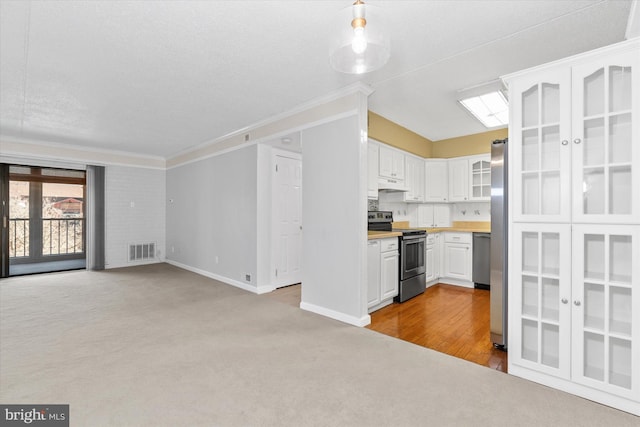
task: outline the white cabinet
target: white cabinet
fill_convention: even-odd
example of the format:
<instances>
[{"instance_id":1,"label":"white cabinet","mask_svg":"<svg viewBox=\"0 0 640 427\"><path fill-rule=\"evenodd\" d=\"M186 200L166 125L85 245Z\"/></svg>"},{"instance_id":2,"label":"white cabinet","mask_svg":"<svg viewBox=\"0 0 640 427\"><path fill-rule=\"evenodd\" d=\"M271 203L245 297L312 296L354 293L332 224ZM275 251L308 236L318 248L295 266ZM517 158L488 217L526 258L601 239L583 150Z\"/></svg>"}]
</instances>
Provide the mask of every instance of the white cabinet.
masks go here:
<instances>
[{"instance_id":1,"label":"white cabinet","mask_svg":"<svg viewBox=\"0 0 640 427\"><path fill-rule=\"evenodd\" d=\"M608 223L640 223L640 121L638 117L640 111L640 46L636 50L613 55L603 60L597 60L574 66L571 75L573 100L571 125L572 135L572 172L573 194L572 214L574 222L604 221Z\"/></svg>"},{"instance_id":2,"label":"white cabinet","mask_svg":"<svg viewBox=\"0 0 640 427\"><path fill-rule=\"evenodd\" d=\"M573 65L559 65L530 75L516 76L510 84L511 123L509 132L514 196L514 220L518 221L640 223L640 145L632 142L640 140L638 120L632 120L632 109L637 116L640 97L637 83L632 87L632 80L640 81L640 55L630 47L623 52Z\"/></svg>"},{"instance_id":3,"label":"white cabinet","mask_svg":"<svg viewBox=\"0 0 640 427\"><path fill-rule=\"evenodd\" d=\"M448 184L449 200L450 202L463 201L468 201L469 172L469 168L468 161L465 157L461 159L455 158L448 161Z\"/></svg>"},{"instance_id":4,"label":"white cabinet","mask_svg":"<svg viewBox=\"0 0 640 427\"><path fill-rule=\"evenodd\" d=\"M367 269L368 275L367 279L368 283L367 289L368 293L367 304L370 313L393 302L393 298L398 294L399 266L398 262L399 258L398 252L399 244L397 238L390 238L386 239L377 239L368 241L368 250L367 257L368 267Z\"/></svg>"},{"instance_id":5,"label":"white cabinet","mask_svg":"<svg viewBox=\"0 0 640 427\"><path fill-rule=\"evenodd\" d=\"M425 181L424 174L425 170L424 165L424 160L415 156L407 154L405 157L405 171L404 188L408 191L396 192L388 195L389 201L409 203L422 203L424 200L424 189Z\"/></svg>"},{"instance_id":6,"label":"white cabinet","mask_svg":"<svg viewBox=\"0 0 640 427\"><path fill-rule=\"evenodd\" d=\"M429 204L427 205L420 205L418 208L418 227L451 227L451 207L447 204Z\"/></svg>"},{"instance_id":7,"label":"white cabinet","mask_svg":"<svg viewBox=\"0 0 640 427\"><path fill-rule=\"evenodd\" d=\"M512 250L514 270L510 284L514 309L509 348L513 366L527 368L626 398L637 399L640 388L640 369L632 362L640 359L640 329L631 326L640 324L640 313L632 308L640 305L640 265L631 261L640 258L640 226L606 225L533 224L514 225L514 234L521 243Z\"/></svg>"},{"instance_id":8,"label":"white cabinet","mask_svg":"<svg viewBox=\"0 0 640 427\"><path fill-rule=\"evenodd\" d=\"M403 193L405 202L424 202L425 171L425 167L424 160L413 156L407 155L405 158L405 182L408 192Z\"/></svg>"},{"instance_id":9,"label":"white cabinet","mask_svg":"<svg viewBox=\"0 0 640 427\"><path fill-rule=\"evenodd\" d=\"M640 415L640 210L640 145L635 143L640 140L640 40L636 39L508 77L511 114L509 141L511 215L509 245L512 251L509 263L509 373Z\"/></svg>"},{"instance_id":10,"label":"white cabinet","mask_svg":"<svg viewBox=\"0 0 640 427\"><path fill-rule=\"evenodd\" d=\"M475 156L468 160L469 170L469 187L468 192L469 200L474 201L491 201L491 159L489 154L485 155Z\"/></svg>"},{"instance_id":11,"label":"white cabinet","mask_svg":"<svg viewBox=\"0 0 640 427\"><path fill-rule=\"evenodd\" d=\"M368 144L367 150L368 154L368 199L378 199L378 180L379 146L375 144L369 143Z\"/></svg>"},{"instance_id":12,"label":"white cabinet","mask_svg":"<svg viewBox=\"0 0 640 427\"><path fill-rule=\"evenodd\" d=\"M381 270L380 274L381 280L380 289L381 297L381 301L389 300L398 295L399 267L398 240L396 239L391 239L393 242L388 241L385 248L384 242L381 248L380 261ZM390 246L393 248L389 250Z\"/></svg>"},{"instance_id":13,"label":"white cabinet","mask_svg":"<svg viewBox=\"0 0 640 427\"><path fill-rule=\"evenodd\" d=\"M514 271L509 286L513 303L510 307L514 312L509 330L516 333L510 334L509 351L513 364L535 369L558 377L568 378L570 374L571 328L571 226L567 224L515 224L513 231L516 240L522 242L511 249L512 259L510 264Z\"/></svg>"},{"instance_id":14,"label":"white cabinet","mask_svg":"<svg viewBox=\"0 0 640 427\"><path fill-rule=\"evenodd\" d=\"M424 202L447 202L449 197L448 184L448 159L426 159L424 163L425 169L425 193Z\"/></svg>"},{"instance_id":15,"label":"white cabinet","mask_svg":"<svg viewBox=\"0 0 640 427\"><path fill-rule=\"evenodd\" d=\"M379 177L389 178L397 180L404 180L405 176L405 157L404 152L381 145L379 149Z\"/></svg>"},{"instance_id":16,"label":"white cabinet","mask_svg":"<svg viewBox=\"0 0 640 427\"><path fill-rule=\"evenodd\" d=\"M469 157L449 159L448 165L449 179L449 201L453 202L476 201L490 201L491 182L490 177L490 155L482 155Z\"/></svg>"},{"instance_id":17,"label":"white cabinet","mask_svg":"<svg viewBox=\"0 0 640 427\"><path fill-rule=\"evenodd\" d=\"M640 226L609 225L605 226L574 225L572 240L573 275L572 284L572 378L577 382L614 394L640 401L640 312L640 264Z\"/></svg>"},{"instance_id":18,"label":"white cabinet","mask_svg":"<svg viewBox=\"0 0 640 427\"><path fill-rule=\"evenodd\" d=\"M431 233L427 235L425 250L426 283L429 284L436 281L440 276L440 265L441 251L440 247L441 239L441 233Z\"/></svg>"},{"instance_id":19,"label":"white cabinet","mask_svg":"<svg viewBox=\"0 0 640 427\"><path fill-rule=\"evenodd\" d=\"M367 263L367 297L368 295L367 304L368 308L374 307L380 303L380 285L381 281L380 270L380 240L368 240Z\"/></svg>"},{"instance_id":20,"label":"white cabinet","mask_svg":"<svg viewBox=\"0 0 640 427\"><path fill-rule=\"evenodd\" d=\"M471 241L472 234L468 232L444 232L443 257L443 269L442 276L449 278L467 282L471 281L472 258Z\"/></svg>"}]
</instances>

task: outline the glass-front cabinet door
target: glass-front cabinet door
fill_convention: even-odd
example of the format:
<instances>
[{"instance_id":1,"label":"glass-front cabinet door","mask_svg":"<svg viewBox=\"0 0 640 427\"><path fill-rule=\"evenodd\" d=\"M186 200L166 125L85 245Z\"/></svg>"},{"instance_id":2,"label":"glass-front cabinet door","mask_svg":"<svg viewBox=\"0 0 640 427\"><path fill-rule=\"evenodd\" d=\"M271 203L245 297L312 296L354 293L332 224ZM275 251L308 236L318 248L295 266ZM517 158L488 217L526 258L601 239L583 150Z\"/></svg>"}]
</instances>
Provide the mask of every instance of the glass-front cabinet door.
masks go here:
<instances>
[{"instance_id":1,"label":"glass-front cabinet door","mask_svg":"<svg viewBox=\"0 0 640 427\"><path fill-rule=\"evenodd\" d=\"M573 251L574 255L573 274L572 322L574 329L572 374L575 380L590 386L626 397L637 398L640 387L640 347L639 343L640 313L631 307L638 307L640 302L640 226L606 225L575 225L573 229Z\"/></svg>"},{"instance_id":2,"label":"glass-front cabinet door","mask_svg":"<svg viewBox=\"0 0 640 427\"><path fill-rule=\"evenodd\" d=\"M491 201L491 161L490 156L483 155L469 160L470 173L469 200L486 201Z\"/></svg>"},{"instance_id":3,"label":"glass-front cabinet door","mask_svg":"<svg viewBox=\"0 0 640 427\"><path fill-rule=\"evenodd\" d=\"M573 92L575 97L572 111L573 121L573 220L577 222L604 221L608 223L640 223L640 143L639 114L640 102L639 53L631 53L616 55L605 63L589 64L574 67L572 73Z\"/></svg>"},{"instance_id":4,"label":"glass-front cabinet door","mask_svg":"<svg viewBox=\"0 0 640 427\"><path fill-rule=\"evenodd\" d=\"M570 72L567 68L547 71L528 79L518 79L510 88L511 116L510 133L511 167L513 171L513 212L515 221L552 222L566 222L570 220L570 199L566 196L570 190L571 165L570 126L571 95Z\"/></svg>"},{"instance_id":5,"label":"glass-front cabinet door","mask_svg":"<svg viewBox=\"0 0 640 427\"><path fill-rule=\"evenodd\" d=\"M562 224L515 224L513 229L515 246L511 251L513 255L510 288L513 293L512 317L513 327L516 333L511 335L509 349L511 362L559 377L570 378L571 308L571 250L570 225Z\"/></svg>"}]
</instances>

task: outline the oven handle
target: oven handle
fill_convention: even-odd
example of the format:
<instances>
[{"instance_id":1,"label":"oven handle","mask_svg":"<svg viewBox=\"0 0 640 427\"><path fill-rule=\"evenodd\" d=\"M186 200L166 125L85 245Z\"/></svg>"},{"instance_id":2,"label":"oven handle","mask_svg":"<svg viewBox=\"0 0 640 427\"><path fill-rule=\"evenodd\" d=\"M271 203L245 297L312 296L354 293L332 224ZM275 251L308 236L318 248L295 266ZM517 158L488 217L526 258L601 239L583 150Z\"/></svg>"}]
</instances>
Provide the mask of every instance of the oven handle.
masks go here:
<instances>
[{"instance_id":1,"label":"oven handle","mask_svg":"<svg viewBox=\"0 0 640 427\"><path fill-rule=\"evenodd\" d=\"M406 236L402 236L402 240L407 240L422 239L426 241L426 235L408 235Z\"/></svg>"}]
</instances>

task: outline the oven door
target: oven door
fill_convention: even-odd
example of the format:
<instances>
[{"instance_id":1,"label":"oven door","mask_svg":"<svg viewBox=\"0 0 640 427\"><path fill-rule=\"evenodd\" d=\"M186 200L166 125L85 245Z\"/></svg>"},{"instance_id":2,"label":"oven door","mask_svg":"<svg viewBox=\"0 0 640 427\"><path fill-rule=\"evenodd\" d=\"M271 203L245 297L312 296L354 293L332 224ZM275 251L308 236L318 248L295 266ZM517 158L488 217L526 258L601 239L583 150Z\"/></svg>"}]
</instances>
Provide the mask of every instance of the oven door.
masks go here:
<instances>
[{"instance_id":1,"label":"oven door","mask_svg":"<svg viewBox=\"0 0 640 427\"><path fill-rule=\"evenodd\" d=\"M400 256L402 264L400 270L400 280L404 280L422 274L426 272L425 259L425 252L426 236L422 235L416 236L403 236L401 242L401 256Z\"/></svg>"}]
</instances>

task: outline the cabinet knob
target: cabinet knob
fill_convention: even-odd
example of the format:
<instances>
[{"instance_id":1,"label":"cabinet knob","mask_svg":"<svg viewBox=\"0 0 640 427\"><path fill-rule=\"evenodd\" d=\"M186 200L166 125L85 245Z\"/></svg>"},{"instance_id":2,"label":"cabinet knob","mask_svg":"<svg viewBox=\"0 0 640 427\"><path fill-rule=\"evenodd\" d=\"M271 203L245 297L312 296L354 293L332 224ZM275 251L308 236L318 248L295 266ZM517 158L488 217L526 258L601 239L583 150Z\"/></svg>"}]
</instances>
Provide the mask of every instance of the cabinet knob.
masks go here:
<instances>
[{"instance_id":1,"label":"cabinet knob","mask_svg":"<svg viewBox=\"0 0 640 427\"><path fill-rule=\"evenodd\" d=\"M569 141L567 140L563 140L562 139L561 144L564 146L568 145Z\"/></svg>"},{"instance_id":2,"label":"cabinet knob","mask_svg":"<svg viewBox=\"0 0 640 427\"><path fill-rule=\"evenodd\" d=\"M581 143L581 139L579 138L577 138L573 140L574 144L579 144Z\"/></svg>"},{"instance_id":3,"label":"cabinet knob","mask_svg":"<svg viewBox=\"0 0 640 427\"><path fill-rule=\"evenodd\" d=\"M567 304L568 303L568 299L566 298L562 298L561 301L563 304Z\"/></svg>"},{"instance_id":4,"label":"cabinet knob","mask_svg":"<svg viewBox=\"0 0 640 427\"><path fill-rule=\"evenodd\" d=\"M575 300L574 303L575 306L580 306L581 304L582 303L578 300Z\"/></svg>"}]
</instances>

